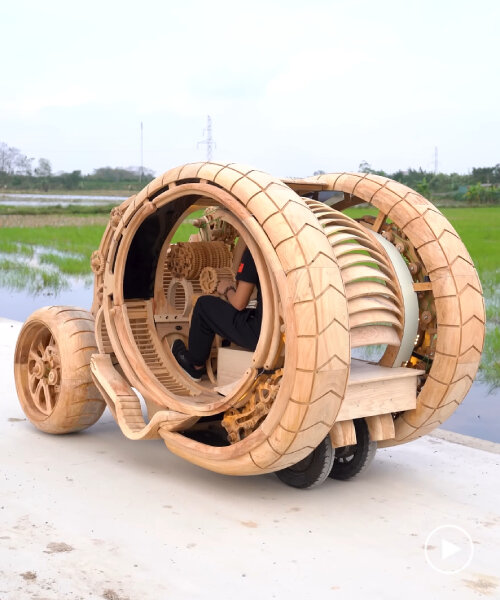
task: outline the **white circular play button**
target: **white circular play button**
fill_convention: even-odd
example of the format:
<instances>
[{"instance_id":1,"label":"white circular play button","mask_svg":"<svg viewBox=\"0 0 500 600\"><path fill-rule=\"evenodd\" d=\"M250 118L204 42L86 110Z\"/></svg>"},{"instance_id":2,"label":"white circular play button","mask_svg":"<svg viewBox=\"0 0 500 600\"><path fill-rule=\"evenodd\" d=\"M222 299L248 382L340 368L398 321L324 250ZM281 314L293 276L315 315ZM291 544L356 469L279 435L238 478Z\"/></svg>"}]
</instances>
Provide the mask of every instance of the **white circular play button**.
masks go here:
<instances>
[{"instance_id":1,"label":"white circular play button","mask_svg":"<svg viewBox=\"0 0 500 600\"><path fill-rule=\"evenodd\" d=\"M436 528L428 534L425 544L425 556L427 561L431 567L439 572L447 574L458 573L467 567L471 562L473 555L473 543L471 537L463 528L452 525L445 525Z\"/></svg>"}]
</instances>

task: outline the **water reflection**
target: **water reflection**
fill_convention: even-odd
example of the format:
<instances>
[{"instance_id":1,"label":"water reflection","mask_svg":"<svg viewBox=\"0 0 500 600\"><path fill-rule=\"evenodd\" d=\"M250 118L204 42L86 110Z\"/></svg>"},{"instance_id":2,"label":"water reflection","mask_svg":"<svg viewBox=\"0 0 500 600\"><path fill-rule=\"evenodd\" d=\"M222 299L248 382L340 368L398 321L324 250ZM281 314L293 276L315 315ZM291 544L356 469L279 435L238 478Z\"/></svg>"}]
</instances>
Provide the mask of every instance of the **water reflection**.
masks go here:
<instances>
[{"instance_id":1,"label":"water reflection","mask_svg":"<svg viewBox=\"0 0 500 600\"><path fill-rule=\"evenodd\" d=\"M7 290L0 287L0 316L6 318L24 322L28 316L35 310L43 306L58 305L63 305L74 306L90 310L93 297L93 285L77 280L72 283L71 288L55 292L50 292L46 291L39 294L30 294L25 291Z\"/></svg>"},{"instance_id":2,"label":"water reflection","mask_svg":"<svg viewBox=\"0 0 500 600\"><path fill-rule=\"evenodd\" d=\"M21 206L25 205L34 206L53 206L57 205L64 206L68 206L72 204L89 205L94 205L112 203L118 204L130 196L111 196L51 194L46 195L34 194L14 194L4 193L0 195L0 204L8 206Z\"/></svg>"},{"instance_id":3,"label":"water reflection","mask_svg":"<svg viewBox=\"0 0 500 600\"><path fill-rule=\"evenodd\" d=\"M441 427L447 430L485 439L494 442L500 443L500 388L491 389L491 386L483 382L476 380L473 384L468 394L462 403L456 410L450 418L446 420Z\"/></svg>"}]
</instances>

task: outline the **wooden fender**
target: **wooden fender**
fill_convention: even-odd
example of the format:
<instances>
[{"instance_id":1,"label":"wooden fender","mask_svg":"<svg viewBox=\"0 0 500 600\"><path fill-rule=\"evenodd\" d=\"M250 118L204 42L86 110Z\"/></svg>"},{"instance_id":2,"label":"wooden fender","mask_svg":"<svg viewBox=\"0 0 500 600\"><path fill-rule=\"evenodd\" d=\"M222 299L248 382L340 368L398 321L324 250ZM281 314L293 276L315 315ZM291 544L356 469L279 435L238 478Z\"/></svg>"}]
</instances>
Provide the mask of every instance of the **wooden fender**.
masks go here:
<instances>
[{"instance_id":1,"label":"wooden fender","mask_svg":"<svg viewBox=\"0 0 500 600\"><path fill-rule=\"evenodd\" d=\"M469 254L453 227L435 206L413 190L390 179L370 174L338 173L309 178L296 184L307 190L307 183L320 187L316 189L344 192L343 197L331 207L340 210L363 203L368 203L380 210L370 227L376 232L385 232L391 238L391 228L385 223L389 218L402 235L399 241L393 240L397 249L404 254L408 241L420 264L409 262L410 271L415 274L415 290L428 295L428 302L433 305L437 328L435 341L427 358L432 364L425 382L417 398L417 409L401 413L395 422L395 439L380 445L391 445L409 441L428 433L441 424L452 414L468 392L478 368L485 337L485 312L481 284ZM426 321L434 316L425 310L420 313L420 326L425 334Z\"/></svg>"},{"instance_id":2,"label":"wooden fender","mask_svg":"<svg viewBox=\"0 0 500 600\"><path fill-rule=\"evenodd\" d=\"M161 434L171 451L200 466L222 473L240 475L258 474L282 469L298 462L313 450L325 437L333 426L346 390L350 359L347 302L338 263L320 224L303 199L281 181L254 169L236 164L196 163L173 169L157 178L123 207L123 211L112 232L108 230L100 250L104 255L102 310L109 342L127 380L146 398L159 406L188 415L218 414L236 404L259 380L256 376L260 368L273 369L282 337L286 337L284 367L277 394L268 415L249 436L229 446L215 447L199 443L175 432L161 430ZM135 237L146 219L158 211L167 243L192 204L199 206L218 206L227 214L226 221L235 226L254 256L262 287L263 301L263 323L258 345L254 353L253 366L235 391L224 399L188 379L150 332L152 322L151 303L130 302L124 294L127 261ZM137 339L147 346L156 363L148 365L139 351ZM162 364L167 366L162 383L152 370L160 374ZM140 327L140 335L134 337L134 327Z\"/></svg>"},{"instance_id":3,"label":"wooden fender","mask_svg":"<svg viewBox=\"0 0 500 600\"><path fill-rule=\"evenodd\" d=\"M79 308L63 306L52 306L38 309L25 321L18 338L15 351L14 373L17 392L21 405L27 417L37 428L48 433L61 434L82 430L94 424L102 414L106 405L92 381L89 364L91 357L97 350L94 332L94 319L89 312Z\"/></svg>"}]
</instances>

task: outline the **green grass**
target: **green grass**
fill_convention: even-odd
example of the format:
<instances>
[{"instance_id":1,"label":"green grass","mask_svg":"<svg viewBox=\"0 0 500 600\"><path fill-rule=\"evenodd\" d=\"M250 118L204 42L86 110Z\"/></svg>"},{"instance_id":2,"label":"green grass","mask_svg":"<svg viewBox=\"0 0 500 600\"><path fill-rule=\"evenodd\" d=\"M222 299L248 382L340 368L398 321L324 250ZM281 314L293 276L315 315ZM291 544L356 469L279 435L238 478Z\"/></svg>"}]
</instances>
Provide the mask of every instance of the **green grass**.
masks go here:
<instances>
[{"instance_id":1,"label":"green grass","mask_svg":"<svg viewBox=\"0 0 500 600\"><path fill-rule=\"evenodd\" d=\"M2 232L2 236L0 239L0 251L1 253L21 255L28 256L28 257L33 256L34 251L32 246L18 243L14 241L3 239L4 236Z\"/></svg>"},{"instance_id":2,"label":"green grass","mask_svg":"<svg viewBox=\"0 0 500 600\"><path fill-rule=\"evenodd\" d=\"M443 213L454 227L466 246L477 269L484 287L494 293L498 288L500 281L500 268L498 258L498 249L500 237L500 207L482 207L478 208L453 208L443 209Z\"/></svg>"},{"instance_id":3,"label":"green grass","mask_svg":"<svg viewBox=\"0 0 500 600\"><path fill-rule=\"evenodd\" d=\"M58 268L61 273L72 275L84 275L90 273L90 268L89 259L86 257L69 257L58 254L50 253L42 253L39 258L40 263L45 264L49 264Z\"/></svg>"},{"instance_id":4,"label":"green grass","mask_svg":"<svg viewBox=\"0 0 500 600\"><path fill-rule=\"evenodd\" d=\"M493 387L500 387L500 266L498 258L498 251L500 236L500 207L480 207L459 209L450 208L442 211L453 225L465 244L477 269L483 288L485 298L487 325L487 330L481 368L484 379Z\"/></svg>"},{"instance_id":5,"label":"green grass","mask_svg":"<svg viewBox=\"0 0 500 600\"><path fill-rule=\"evenodd\" d=\"M93 251L98 248L105 228L101 226L63 226L59 227L51 226L46 227L22 227L2 228L0 236L1 240L0 247L1 251L1 244L12 243L17 243L32 246L44 247L56 250L62 252L70 252L76 254L81 254L90 260L90 256Z\"/></svg>"},{"instance_id":6,"label":"green grass","mask_svg":"<svg viewBox=\"0 0 500 600\"><path fill-rule=\"evenodd\" d=\"M184 241L188 241L190 235L198 233L198 229L187 223L182 223L179 227L173 236L172 243L182 242Z\"/></svg>"},{"instance_id":7,"label":"green grass","mask_svg":"<svg viewBox=\"0 0 500 600\"><path fill-rule=\"evenodd\" d=\"M58 227L51 226L47 227L26 227L4 228L0 230L0 252L12 254L13 258L0 260L0 285L11 289L22 290L35 294L47 289L57 292L69 288L68 276L91 275L90 258L91 254L99 245L104 230L103 226L66 226ZM40 265L27 264L24 259L34 256L35 249L44 248L50 251L41 254L39 258ZM66 256L57 253L70 253L72 256Z\"/></svg>"}]
</instances>

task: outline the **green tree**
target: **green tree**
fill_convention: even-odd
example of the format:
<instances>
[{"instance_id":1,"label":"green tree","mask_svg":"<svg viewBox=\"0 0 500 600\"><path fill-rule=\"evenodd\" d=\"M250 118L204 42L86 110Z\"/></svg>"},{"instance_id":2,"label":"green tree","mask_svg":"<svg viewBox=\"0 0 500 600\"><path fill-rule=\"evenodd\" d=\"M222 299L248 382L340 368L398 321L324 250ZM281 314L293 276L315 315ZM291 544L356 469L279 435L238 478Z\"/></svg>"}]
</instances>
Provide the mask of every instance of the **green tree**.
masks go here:
<instances>
[{"instance_id":1,"label":"green tree","mask_svg":"<svg viewBox=\"0 0 500 600\"><path fill-rule=\"evenodd\" d=\"M82 180L82 175L80 170L76 170L70 173L60 173L59 177L62 183L65 188L70 190L77 189Z\"/></svg>"},{"instance_id":2,"label":"green tree","mask_svg":"<svg viewBox=\"0 0 500 600\"><path fill-rule=\"evenodd\" d=\"M52 168L51 164L49 160L44 158L39 158L38 165L35 169L35 176L40 177L50 177L52 174Z\"/></svg>"},{"instance_id":3,"label":"green tree","mask_svg":"<svg viewBox=\"0 0 500 600\"><path fill-rule=\"evenodd\" d=\"M430 199L430 189L429 184L426 177L424 176L420 183L419 183L414 187L416 187L416 191L423 196L428 199Z\"/></svg>"}]
</instances>

